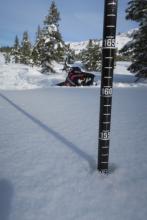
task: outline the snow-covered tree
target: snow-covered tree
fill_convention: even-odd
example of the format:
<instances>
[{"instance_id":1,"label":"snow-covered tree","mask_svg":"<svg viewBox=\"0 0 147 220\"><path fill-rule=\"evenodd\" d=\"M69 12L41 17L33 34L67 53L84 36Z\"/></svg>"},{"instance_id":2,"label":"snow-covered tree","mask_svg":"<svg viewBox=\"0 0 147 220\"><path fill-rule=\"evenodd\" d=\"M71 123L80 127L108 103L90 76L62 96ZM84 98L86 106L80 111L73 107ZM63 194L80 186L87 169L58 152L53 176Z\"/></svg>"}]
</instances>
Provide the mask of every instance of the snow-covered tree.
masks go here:
<instances>
[{"instance_id":1,"label":"snow-covered tree","mask_svg":"<svg viewBox=\"0 0 147 220\"><path fill-rule=\"evenodd\" d=\"M133 41L129 43L129 44L125 46L122 51L125 53L130 52L133 54L132 59L133 57L133 61L129 68L130 71L137 74L135 75L140 78L141 77L147 77L147 0L132 0L128 2L128 7L126 11L126 18L137 22L139 23L139 27L138 30L133 33Z\"/></svg>"},{"instance_id":2,"label":"snow-covered tree","mask_svg":"<svg viewBox=\"0 0 147 220\"><path fill-rule=\"evenodd\" d=\"M95 42L94 42L91 40L89 40L88 44L85 50L82 51L81 57L82 61L85 66L87 70L92 71L97 71L101 69L101 49L99 44Z\"/></svg>"},{"instance_id":3,"label":"snow-covered tree","mask_svg":"<svg viewBox=\"0 0 147 220\"><path fill-rule=\"evenodd\" d=\"M71 63L72 64L75 62L76 58L75 51L70 48L70 44L65 44L64 51L64 61L63 59L64 63L63 61L64 65L63 63L63 69L61 70L64 70L68 72L70 67L71 67Z\"/></svg>"},{"instance_id":4,"label":"snow-covered tree","mask_svg":"<svg viewBox=\"0 0 147 220\"><path fill-rule=\"evenodd\" d=\"M20 62L24 64L30 64L31 62L31 44L29 38L28 33L26 30L23 34L23 38L21 44L21 51Z\"/></svg>"},{"instance_id":5,"label":"snow-covered tree","mask_svg":"<svg viewBox=\"0 0 147 220\"><path fill-rule=\"evenodd\" d=\"M32 50L32 56L33 64L36 65L41 65L41 50L44 45L44 42L42 38L42 31L40 27L41 26L38 26L36 34L36 40L34 46Z\"/></svg>"},{"instance_id":6,"label":"snow-covered tree","mask_svg":"<svg viewBox=\"0 0 147 220\"><path fill-rule=\"evenodd\" d=\"M41 49L39 49L41 63L42 67L42 73L54 72L53 68L52 67L52 61L58 61L56 62L63 60L64 50L64 43L62 39L62 37L59 31L59 27L60 15L54 1L52 1L49 11L48 15L45 17L44 24L42 31L42 35L39 41L37 46Z\"/></svg>"},{"instance_id":7,"label":"snow-covered tree","mask_svg":"<svg viewBox=\"0 0 147 220\"><path fill-rule=\"evenodd\" d=\"M11 56L9 52L5 52L4 55L5 60L5 64L7 64L11 62Z\"/></svg>"},{"instance_id":8,"label":"snow-covered tree","mask_svg":"<svg viewBox=\"0 0 147 220\"><path fill-rule=\"evenodd\" d=\"M37 42L41 39L42 31L40 26L39 24L37 29L36 36L36 42Z\"/></svg>"},{"instance_id":9,"label":"snow-covered tree","mask_svg":"<svg viewBox=\"0 0 147 220\"><path fill-rule=\"evenodd\" d=\"M12 49L11 54L13 57L13 61L16 63L20 63L20 56L21 54L19 40L17 35L16 35L13 48Z\"/></svg>"}]
</instances>

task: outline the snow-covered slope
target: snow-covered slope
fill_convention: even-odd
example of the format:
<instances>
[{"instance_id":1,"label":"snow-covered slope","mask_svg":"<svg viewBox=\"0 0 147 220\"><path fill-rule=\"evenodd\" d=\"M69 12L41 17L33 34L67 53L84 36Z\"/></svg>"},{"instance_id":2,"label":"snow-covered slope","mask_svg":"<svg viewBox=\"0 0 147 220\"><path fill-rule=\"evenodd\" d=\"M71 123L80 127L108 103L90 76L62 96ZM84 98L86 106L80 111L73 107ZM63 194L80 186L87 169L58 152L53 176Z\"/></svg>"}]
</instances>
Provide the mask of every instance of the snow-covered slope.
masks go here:
<instances>
[{"instance_id":1,"label":"snow-covered slope","mask_svg":"<svg viewBox=\"0 0 147 220\"><path fill-rule=\"evenodd\" d=\"M79 54L82 50L86 49L86 47L88 44L88 39L87 41L75 42L66 42L66 44L69 44L71 49L75 51L75 54Z\"/></svg>"},{"instance_id":2,"label":"snow-covered slope","mask_svg":"<svg viewBox=\"0 0 147 220\"><path fill-rule=\"evenodd\" d=\"M130 31L126 33L122 33L116 36L116 46L118 50L122 49L128 42L132 40L131 33L133 32Z\"/></svg>"},{"instance_id":3,"label":"snow-covered slope","mask_svg":"<svg viewBox=\"0 0 147 220\"><path fill-rule=\"evenodd\" d=\"M117 34L116 39L116 46L118 49L118 50L122 49L122 47L130 41L132 40L131 34L132 34L135 29L131 30L126 33L123 33ZM88 41L83 41L79 42L67 42L67 44L70 44L70 48L74 50L76 54L80 53L83 49L85 49L88 43ZM102 40L98 40L100 41L96 41L94 42L99 42L101 46L102 44Z\"/></svg>"}]
</instances>

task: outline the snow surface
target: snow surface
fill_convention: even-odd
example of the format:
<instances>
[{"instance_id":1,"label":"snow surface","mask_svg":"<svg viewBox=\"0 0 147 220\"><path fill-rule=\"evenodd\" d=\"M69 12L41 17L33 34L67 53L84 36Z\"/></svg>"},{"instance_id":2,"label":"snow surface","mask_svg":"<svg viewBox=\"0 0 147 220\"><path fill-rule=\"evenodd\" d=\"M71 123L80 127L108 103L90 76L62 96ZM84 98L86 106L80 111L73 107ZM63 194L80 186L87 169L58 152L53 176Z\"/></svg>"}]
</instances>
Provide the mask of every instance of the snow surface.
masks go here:
<instances>
[{"instance_id":1,"label":"snow surface","mask_svg":"<svg viewBox=\"0 0 147 220\"><path fill-rule=\"evenodd\" d=\"M59 220L125 220L142 220L146 219L147 213L147 126L147 100L146 98L147 88L115 88L113 98L112 127L110 153L110 175L102 175L96 171L97 157L98 121L99 109L99 88L95 87L91 88L53 88L21 91L0 91L0 187L0 220L40 220L44 219Z\"/></svg>"}]
</instances>

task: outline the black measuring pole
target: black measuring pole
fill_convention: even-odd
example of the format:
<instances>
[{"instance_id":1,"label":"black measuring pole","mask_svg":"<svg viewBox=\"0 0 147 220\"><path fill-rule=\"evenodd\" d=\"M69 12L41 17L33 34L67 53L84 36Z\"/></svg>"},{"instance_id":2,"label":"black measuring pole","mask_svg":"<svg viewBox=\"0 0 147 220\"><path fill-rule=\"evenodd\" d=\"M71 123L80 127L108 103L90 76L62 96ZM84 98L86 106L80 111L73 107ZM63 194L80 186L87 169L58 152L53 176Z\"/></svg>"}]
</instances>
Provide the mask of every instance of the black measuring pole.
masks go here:
<instances>
[{"instance_id":1,"label":"black measuring pole","mask_svg":"<svg viewBox=\"0 0 147 220\"><path fill-rule=\"evenodd\" d=\"M108 171L109 152L110 138L111 117L112 101L113 76L114 65L115 51L116 51L115 44L116 32L117 10L117 0L105 0L104 19L103 41L102 50L102 73L101 80L100 101L100 109L99 130L99 136L98 157L98 170L101 172L107 173Z\"/></svg>"}]
</instances>

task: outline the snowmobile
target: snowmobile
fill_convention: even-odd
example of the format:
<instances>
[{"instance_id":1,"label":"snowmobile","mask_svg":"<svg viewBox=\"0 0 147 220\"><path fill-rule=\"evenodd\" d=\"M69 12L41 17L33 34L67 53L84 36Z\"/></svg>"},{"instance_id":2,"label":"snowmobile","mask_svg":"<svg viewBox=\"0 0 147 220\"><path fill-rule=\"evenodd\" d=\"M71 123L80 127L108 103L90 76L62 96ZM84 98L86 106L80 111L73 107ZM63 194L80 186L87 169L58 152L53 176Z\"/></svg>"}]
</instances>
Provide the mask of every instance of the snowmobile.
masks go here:
<instances>
[{"instance_id":1,"label":"snowmobile","mask_svg":"<svg viewBox=\"0 0 147 220\"><path fill-rule=\"evenodd\" d=\"M65 81L58 84L56 85L61 86L69 86L73 87L80 86L89 86L94 84L94 79L95 75L94 74L81 71L82 70L78 67L70 67L68 71L68 75Z\"/></svg>"}]
</instances>

